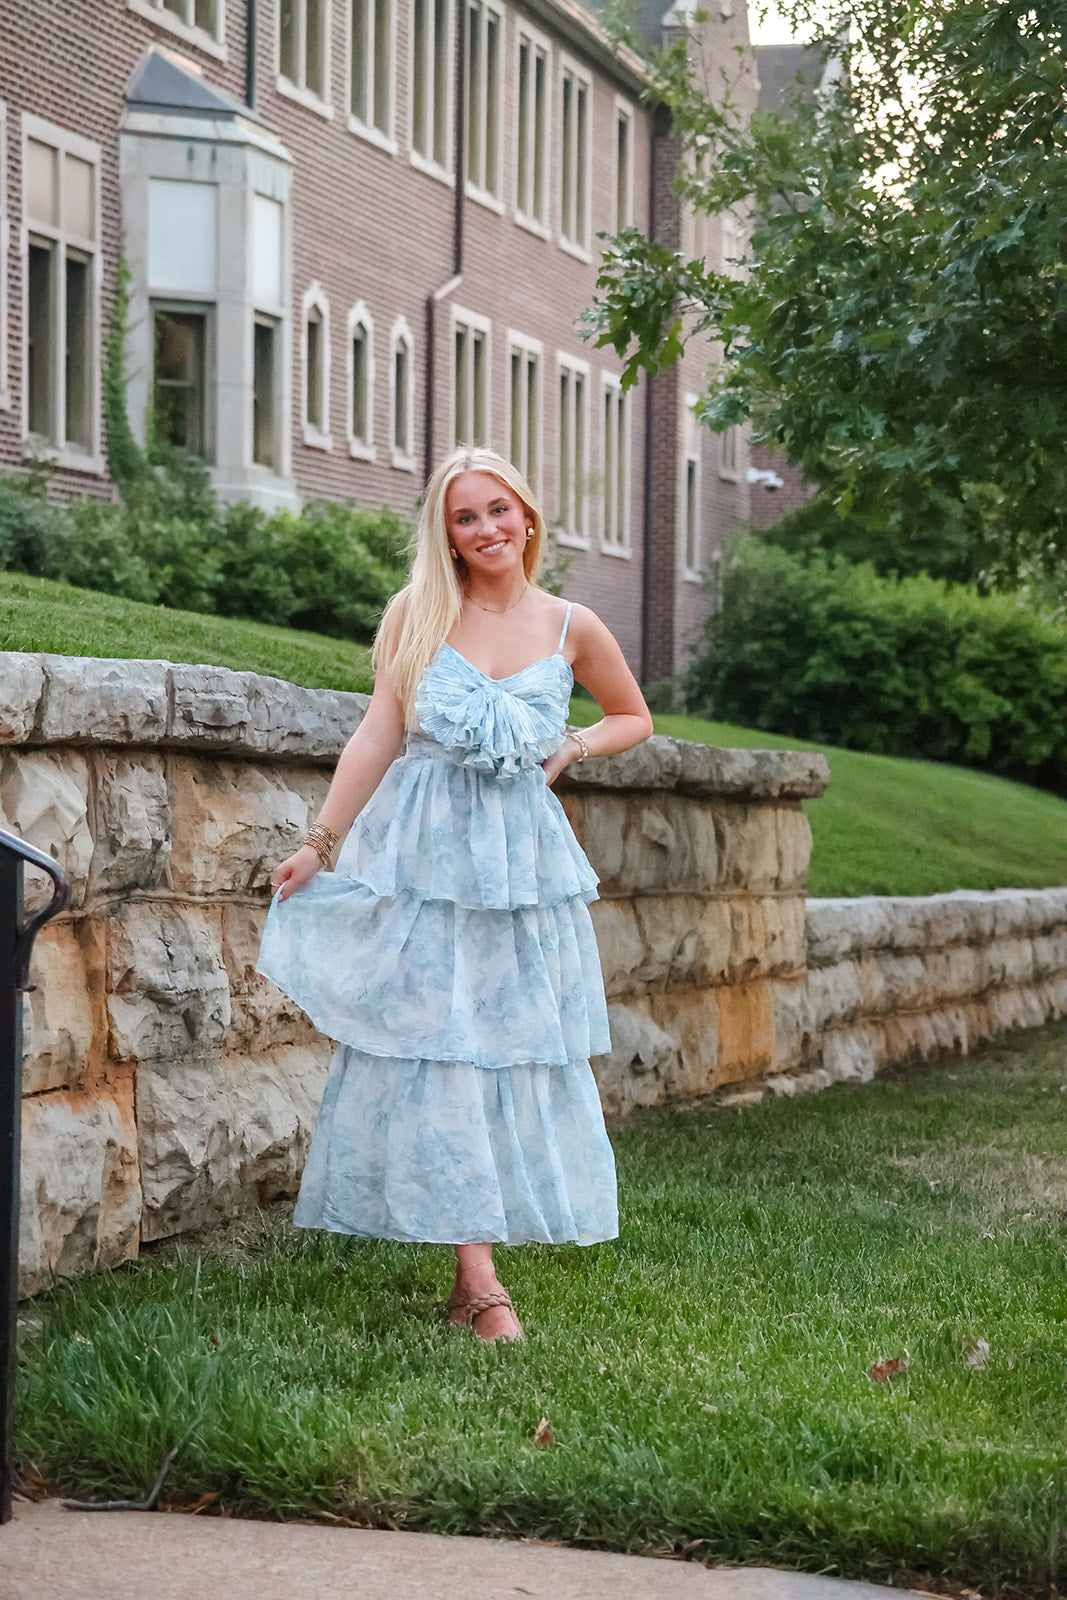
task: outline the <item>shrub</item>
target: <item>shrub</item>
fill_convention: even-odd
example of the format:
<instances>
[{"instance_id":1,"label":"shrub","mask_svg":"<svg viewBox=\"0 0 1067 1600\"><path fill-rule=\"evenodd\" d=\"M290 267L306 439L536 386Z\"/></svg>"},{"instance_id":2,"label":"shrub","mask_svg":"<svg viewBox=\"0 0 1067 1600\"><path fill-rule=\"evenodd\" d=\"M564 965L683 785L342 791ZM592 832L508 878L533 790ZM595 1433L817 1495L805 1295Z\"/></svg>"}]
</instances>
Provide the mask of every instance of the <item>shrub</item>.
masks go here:
<instances>
[{"instance_id":1,"label":"shrub","mask_svg":"<svg viewBox=\"0 0 1067 1600\"><path fill-rule=\"evenodd\" d=\"M308 503L301 514L276 516L281 563L294 592L295 605L288 621L294 626L335 637L370 637L388 599L403 583L407 569L406 550L410 534L409 526L394 512L385 507L373 512L324 501Z\"/></svg>"},{"instance_id":2,"label":"shrub","mask_svg":"<svg viewBox=\"0 0 1067 1600\"><path fill-rule=\"evenodd\" d=\"M809 560L751 540L738 544L722 578L722 607L707 619L705 652L690 668L686 682L687 705L693 712L797 737L869 751L972 765L1057 789L1067 788L1067 627L1041 616L1013 595L980 596L974 589L921 576L897 579L879 576L872 567L819 556Z\"/></svg>"}]
</instances>

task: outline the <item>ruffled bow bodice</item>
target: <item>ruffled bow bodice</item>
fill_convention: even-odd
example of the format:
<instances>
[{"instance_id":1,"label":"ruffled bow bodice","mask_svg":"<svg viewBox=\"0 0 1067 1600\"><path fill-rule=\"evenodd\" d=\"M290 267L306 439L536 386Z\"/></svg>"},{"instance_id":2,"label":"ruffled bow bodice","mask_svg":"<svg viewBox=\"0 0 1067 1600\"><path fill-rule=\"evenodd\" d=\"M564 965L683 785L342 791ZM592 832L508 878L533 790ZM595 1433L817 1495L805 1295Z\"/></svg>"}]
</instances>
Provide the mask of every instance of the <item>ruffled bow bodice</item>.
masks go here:
<instances>
[{"instance_id":1,"label":"ruffled bow bodice","mask_svg":"<svg viewBox=\"0 0 1067 1600\"><path fill-rule=\"evenodd\" d=\"M506 779L538 766L563 743L573 674L561 650L499 680L487 676L447 643L442 645L424 674L416 698L416 708L422 729L462 764Z\"/></svg>"}]
</instances>

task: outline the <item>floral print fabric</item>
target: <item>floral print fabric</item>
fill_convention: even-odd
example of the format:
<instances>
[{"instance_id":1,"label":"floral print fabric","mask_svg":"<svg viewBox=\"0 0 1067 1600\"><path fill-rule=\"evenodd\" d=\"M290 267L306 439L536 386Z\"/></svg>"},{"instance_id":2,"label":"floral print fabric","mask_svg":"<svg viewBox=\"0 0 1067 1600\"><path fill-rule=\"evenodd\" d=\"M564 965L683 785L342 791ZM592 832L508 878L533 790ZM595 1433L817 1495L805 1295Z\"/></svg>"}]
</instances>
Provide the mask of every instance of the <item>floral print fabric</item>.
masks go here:
<instances>
[{"instance_id":1,"label":"floral print fabric","mask_svg":"<svg viewBox=\"0 0 1067 1600\"><path fill-rule=\"evenodd\" d=\"M410 735L344 842L334 874L320 874L289 900L271 903L258 969L296 1000L322 1032L338 1041L295 1216L298 1224L371 1237L450 1242L596 1241L617 1233L614 1163L588 1058L611 1049L602 979L589 910L597 880L539 766L564 738L571 672L560 651L501 681L487 677L448 645L441 647L425 674L416 700L422 731Z\"/></svg>"}]
</instances>

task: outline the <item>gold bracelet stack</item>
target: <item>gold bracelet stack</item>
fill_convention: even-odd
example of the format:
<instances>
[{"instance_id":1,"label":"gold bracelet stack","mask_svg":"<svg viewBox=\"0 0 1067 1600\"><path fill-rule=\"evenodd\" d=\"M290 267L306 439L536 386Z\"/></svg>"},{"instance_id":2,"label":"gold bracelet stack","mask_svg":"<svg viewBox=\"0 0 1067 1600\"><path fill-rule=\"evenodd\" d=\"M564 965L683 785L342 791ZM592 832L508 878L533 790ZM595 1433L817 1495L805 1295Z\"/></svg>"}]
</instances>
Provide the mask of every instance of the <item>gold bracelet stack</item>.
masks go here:
<instances>
[{"instance_id":1,"label":"gold bracelet stack","mask_svg":"<svg viewBox=\"0 0 1067 1600\"><path fill-rule=\"evenodd\" d=\"M580 756L577 758L579 763L588 757L589 752L587 743L583 735L579 732L573 729L568 731L568 736L576 742L581 752Z\"/></svg>"},{"instance_id":2,"label":"gold bracelet stack","mask_svg":"<svg viewBox=\"0 0 1067 1600\"><path fill-rule=\"evenodd\" d=\"M334 852L339 842L338 835L319 821L310 826L301 843L312 847L318 856L323 868L329 870Z\"/></svg>"}]
</instances>

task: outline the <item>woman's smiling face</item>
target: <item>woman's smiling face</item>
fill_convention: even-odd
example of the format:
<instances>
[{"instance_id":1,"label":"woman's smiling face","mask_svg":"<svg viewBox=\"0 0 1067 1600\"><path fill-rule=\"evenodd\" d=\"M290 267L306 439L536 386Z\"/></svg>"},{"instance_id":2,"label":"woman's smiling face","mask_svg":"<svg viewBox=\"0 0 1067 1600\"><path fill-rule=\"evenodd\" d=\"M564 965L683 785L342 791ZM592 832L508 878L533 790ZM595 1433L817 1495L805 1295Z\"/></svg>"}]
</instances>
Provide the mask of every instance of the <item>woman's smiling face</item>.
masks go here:
<instances>
[{"instance_id":1,"label":"woman's smiling face","mask_svg":"<svg viewBox=\"0 0 1067 1600\"><path fill-rule=\"evenodd\" d=\"M448 535L459 556L466 561L469 572L500 576L521 565L528 527L528 516L519 498L492 474L480 472L466 472L458 475L450 484L446 493L445 518Z\"/></svg>"}]
</instances>

